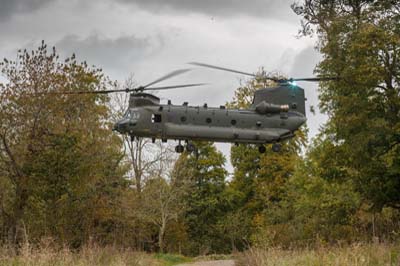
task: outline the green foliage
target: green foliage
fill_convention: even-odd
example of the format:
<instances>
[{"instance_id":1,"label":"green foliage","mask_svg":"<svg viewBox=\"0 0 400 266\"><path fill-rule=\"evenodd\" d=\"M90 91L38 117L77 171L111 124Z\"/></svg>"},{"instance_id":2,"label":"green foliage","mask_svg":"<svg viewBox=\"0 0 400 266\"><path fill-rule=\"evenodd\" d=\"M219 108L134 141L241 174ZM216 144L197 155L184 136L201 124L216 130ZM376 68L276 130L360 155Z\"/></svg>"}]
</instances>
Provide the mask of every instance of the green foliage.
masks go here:
<instances>
[{"instance_id":1,"label":"green foliage","mask_svg":"<svg viewBox=\"0 0 400 266\"><path fill-rule=\"evenodd\" d=\"M306 1L306 3L295 6L295 11L304 18L304 24L303 33L308 34L314 31L319 35L319 48L325 59L318 66L317 73L323 76L340 76L340 81L322 83L320 99L322 110L331 116L326 129L326 134L332 137L332 151L336 154L335 158L345 158L336 162L336 169L346 173L347 178L353 178L358 189L371 204L373 209L378 210L385 206L400 208L399 154L399 125L400 100L399 96L400 72L400 48L399 5L397 1L338 1L319 3L315 1Z\"/></svg>"},{"instance_id":2,"label":"green foliage","mask_svg":"<svg viewBox=\"0 0 400 266\"><path fill-rule=\"evenodd\" d=\"M139 199L141 203L140 209L138 207L137 213L140 219L147 223L153 224L159 228L158 235L159 252L164 252L164 239L167 229L171 223L171 222L178 221L178 217L183 213L185 205L182 201L183 195L186 188L182 186L178 186L174 183L170 184L163 178L155 178L148 181Z\"/></svg>"},{"instance_id":3,"label":"green foliage","mask_svg":"<svg viewBox=\"0 0 400 266\"><path fill-rule=\"evenodd\" d=\"M203 143L199 142L195 143L197 150L194 154L183 153L179 159L175 172L179 174L180 178L189 182L189 192L184 199L187 205L187 209L184 215L184 220L188 230L188 236L189 240L188 247L189 254L206 254L210 252L222 252L226 250L226 246L223 244L224 236L219 232L218 223L225 212L225 201L224 196L226 172L224 168L225 159L222 153L217 151L214 145L210 143Z\"/></svg>"},{"instance_id":4,"label":"green foliage","mask_svg":"<svg viewBox=\"0 0 400 266\"><path fill-rule=\"evenodd\" d=\"M37 241L44 236L51 236L62 242L68 243L75 247L79 246L93 237L102 241L108 241L102 234L113 230L114 206L118 206L119 188L124 186L124 169L120 166L121 155L121 140L111 133L108 122L109 112L105 104L108 99L103 96L86 95L82 96L56 94L65 91L102 89L109 85L99 69L92 69L85 63L78 63L74 56L61 62L54 48L50 53L44 43L33 52L19 51L16 62L5 59L0 66L0 70L8 81L0 92L1 103L0 108L0 154L1 184L5 186L5 193L13 195L2 203L1 218L5 220L4 236L12 237L7 241L18 242L27 238Z\"/></svg>"},{"instance_id":5,"label":"green foliage","mask_svg":"<svg viewBox=\"0 0 400 266\"><path fill-rule=\"evenodd\" d=\"M167 254L159 253L155 255L154 254L154 258L160 261L166 266L171 266L184 263L191 262L191 259L188 258L181 255L171 254Z\"/></svg>"},{"instance_id":6,"label":"green foliage","mask_svg":"<svg viewBox=\"0 0 400 266\"><path fill-rule=\"evenodd\" d=\"M270 208L264 209L264 225L259 228L259 233L255 239L258 244L278 246L307 246L314 243L334 243L339 239L352 241L356 239L353 228L353 218L360 206L360 196L354 189L351 181L341 182L341 183L313 175L313 169L308 160L300 164L295 173L288 181L283 189L285 192L285 198Z\"/></svg>"},{"instance_id":7,"label":"green foliage","mask_svg":"<svg viewBox=\"0 0 400 266\"><path fill-rule=\"evenodd\" d=\"M286 184L294 172L298 161L301 160L300 154L301 148L305 143L305 130L300 130L294 139L283 143L283 147L281 152L277 153L272 152L270 144L265 154L260 154L256 145L244 145L232 146L231 151L231 159L234 170L234 175L229 188L234 191L231 203L236 211L228 215L247 217L240 219L243 223L242 226L249 228L248 230L238 230L244 234L240 238L236 237L236 244L239 248L243 248L253 238L252 234L258 234L258 228L264 224L262 216L265 209L273 208L286 197ZM232 102L228 106L238 108L248 108L252 101L252 96L257 89L273 85L264 78L265 73L258 78L249 81L243 86L238 89Z\"/></svg>"}]
</instances>

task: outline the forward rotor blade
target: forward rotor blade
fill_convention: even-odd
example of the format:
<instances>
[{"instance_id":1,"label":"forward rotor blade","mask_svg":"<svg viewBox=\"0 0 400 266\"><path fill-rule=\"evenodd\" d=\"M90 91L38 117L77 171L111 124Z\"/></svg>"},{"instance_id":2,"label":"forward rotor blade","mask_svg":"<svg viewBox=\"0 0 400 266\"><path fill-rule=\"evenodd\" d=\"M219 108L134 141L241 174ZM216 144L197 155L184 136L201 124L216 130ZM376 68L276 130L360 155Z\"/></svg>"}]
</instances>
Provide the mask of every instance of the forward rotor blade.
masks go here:
<instances>
[{"instance_id":1,"label":"forward rotor blade","mask_svg":"<svg viewBox=\"0 0 400 266\"><path fill-rule=\"evenodd\" d=\"M39 93L37 94L44 95L42 94L57 95L66 95L83 94L105 94L117 92L127 92L127 89L117 89L115 90L106 90L88 91L73 91L55 92L49 92Z\"/></svg>"},{"instance_id":2,"label":"forward rotor blade","mask_svg":"<svg viewBox=\"0 0 400 266\"><path fill-rule=\"evenodd\" d=\"M69 95L90 94L105 94L119 92L136 92L156 90L163 90L179 88L191 87L207 85L209 83L198 83L194 84L174 85L169 86L155 87L146 88L142 87L135 88L129 89L130 88L122 89L108 90L86 91L75 91L53 92L48 92L38 93L34 95L45 95L43 94L52 95Z\"/></svg>"},{"instance_id":3,"label":"forward rotor blade","mask_svg":"<svg viewBox=\"0 0 400 266\"><path fill-rule=\"evenodd\" d=\"M181 70L176 70L150 83L144 86L142 86L142 88L146 88L150 86L165 80L173 77L184 73L189 71L192 69L179 69Z\"/></svg>"},{"instance_id":4,"label":"forward rotor blade","mask_svg":"<svg viewBox=\"0 0 400 266\"><path fill-rule=\"evenodd\" d=\"M256 75L251 73L248 73L231 69L217 66L207 64L196 62L189 62L188 64L204 67L220 70L236 73L250 76L255 77L256 77Z\"/></svg>"},{"instance_id":5,"label":"forward rotor blade","mask_svg":"<svg viewBox=\"0 0 400 266\"><path fill-rule=\"evenodd\" d=\"M165 90L179 88L191 87L207 85L207 83L199 83L195 84L189 84L181 85L167 86L157 87L145 88L142 90Z\"/></svg>"}]
</instances>

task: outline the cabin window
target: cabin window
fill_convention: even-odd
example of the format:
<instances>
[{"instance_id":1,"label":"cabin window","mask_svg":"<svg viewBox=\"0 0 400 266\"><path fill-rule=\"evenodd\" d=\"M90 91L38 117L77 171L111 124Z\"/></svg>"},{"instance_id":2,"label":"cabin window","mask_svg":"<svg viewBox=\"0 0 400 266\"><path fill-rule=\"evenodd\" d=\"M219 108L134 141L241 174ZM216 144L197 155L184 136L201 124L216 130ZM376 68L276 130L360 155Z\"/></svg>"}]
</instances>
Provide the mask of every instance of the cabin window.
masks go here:
<instances>
[{"instance_id":1,"label":"cabin window","mask_svg":"<svg viewBox=\"0 0 400 266\"><path fill-rule=\"evenodd\" d=\"M160 123L162 121L161 114L153 114L152 117L152 123Z\"/></svg>"},{"instance_id":2,"label":"cabin window","mask_svg":"<svg viewBox=\"0 0 400 266\"><path fill-rule=\"evenodd\" d=\"M257 121L256 123L257 127L261 127L262 124L261 121Z\"/></svg>"},{"instance_id":3,"label":"cabin window","mask_svg":"<svg viewBox=\"0 0 400 266\"><path fill-rule=\"evenodd\" d=\"M231 120L231 125L236 125L237 121L234 119Z\"/></svg>"},{"instance_id":4,"label":"cabin window","mask_svg":"<svg viewBox=\"0 0 400 266\"><path fill-rule=\"evenodd\" d=\"M187 120L185 116L182 116L180 120L182 121L180 122L185 122Z\"/></svg>"},{"instance_id":5,"label":"cabin window","mask_svg":"<svg viewBox=\"0 0 400 266\"><path fill-rule=\"evenodd\" d=\"M207 118L206 121L207 123L211 123L212 121L212 119L211 118Z\"/></svg>"}]
</instances>

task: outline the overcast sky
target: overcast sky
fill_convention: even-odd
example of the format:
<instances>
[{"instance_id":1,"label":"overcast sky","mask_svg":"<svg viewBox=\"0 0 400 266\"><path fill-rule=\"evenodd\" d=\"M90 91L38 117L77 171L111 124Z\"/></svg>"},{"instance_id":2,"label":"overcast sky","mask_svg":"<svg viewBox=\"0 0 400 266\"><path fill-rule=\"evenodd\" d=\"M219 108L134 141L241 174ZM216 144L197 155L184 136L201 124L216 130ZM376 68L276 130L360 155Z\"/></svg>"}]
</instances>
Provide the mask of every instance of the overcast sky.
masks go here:
<instances>
[{"instance_id":1,"label":"overcast sky","mask_svg":"<svg viewBox=\"0 0 400 266\"><path fill-rule=\"evenodd\" d=\"M21 48L35 48L43 40L51 46L55 45L58 51L63 55L77 54L78 59L103 68L106 74L113 79L123 81L132 73L139 84L145 84L172 70L188 67L185 62L198 61L233 68L247 72L255 72L262 66L268 71L278 71L292 77L305 77L312 76L314 68L321 56L314 50L315 39L305 38L296 38L300 25L300 19L291 11L290 4L295 0L96 0L0 0L0 57L15 58L16 51ZM232 99L235 90L243 76L205 69L195 69L188 73L170 80L160 85L166 85L183 83L206 82L211 84L203 88L180 89L159 94L163 99L171 99L173 103L181 103L187 100L190 104L197 105L207 102L211 106L218 106ZM308 125L310 129L310 136L314 136L325 119L322 114L313 115L308 112ZM298 83L305 88L309 105L317 106L317 94L315 85L307 83ZM227 154L230 146L225 144L217 146Z\"/></svg>"}]
</instances>

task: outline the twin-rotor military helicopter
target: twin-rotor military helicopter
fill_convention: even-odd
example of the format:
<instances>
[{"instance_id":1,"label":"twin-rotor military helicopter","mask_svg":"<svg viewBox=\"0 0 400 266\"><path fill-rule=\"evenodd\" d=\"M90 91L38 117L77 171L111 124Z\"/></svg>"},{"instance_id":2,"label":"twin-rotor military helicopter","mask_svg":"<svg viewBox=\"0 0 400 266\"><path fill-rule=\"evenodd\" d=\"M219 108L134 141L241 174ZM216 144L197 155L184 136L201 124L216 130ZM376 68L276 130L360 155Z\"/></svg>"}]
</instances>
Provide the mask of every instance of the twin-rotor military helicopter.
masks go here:
<instances>
[{"instance_id":1,"label":"twin-rotor military helicopter","mask_svg":"<svg viewBox=\"0 0 400 266\"><path fill-rule=\"evenodd\" d=\"M81 91L75 93L95 93L104 94L118 92L130 93L129 106L122 118L114 125L114 129L120 133L130 135L132 140L136 138L150 138L154 141L159 138L166 143L168 139L177 140L178 144L175 148L176 153L182 153L185 149L189 152L196 150L191 141L197 140L217 142L256 144L260 153L265 153L266 149L264 145L272 143L272 150L278 152L281 148L281 142L295 136L295 132L306 122L304 89L295 85L294 81L309 81L314 82L332 80L337 78L307 78L281 79L270 77L264 77L268 80L274 81L277 85L273 87L262 88L256 91L251 106L247 109L230 109L222 105L218 107L210 107L205 104L201 106L190 106L186 101L181 105L173 105L169 99L167 104L160 104L160 98L145 92L190 87L205 85L204 83L157 87L151 87L157 83L189 71L191 69L180 69L172 72L146 85L131 89L102 90L94 91ZM191 65L216 69L256 77L256 75L249 73L202 63L192 62Z\"/></svg>"}]
</instances>

